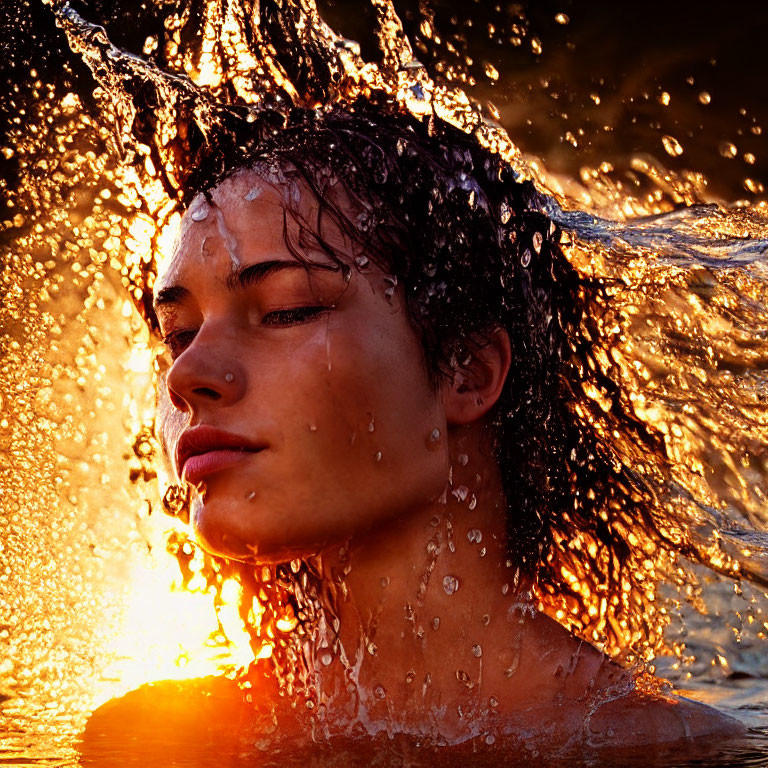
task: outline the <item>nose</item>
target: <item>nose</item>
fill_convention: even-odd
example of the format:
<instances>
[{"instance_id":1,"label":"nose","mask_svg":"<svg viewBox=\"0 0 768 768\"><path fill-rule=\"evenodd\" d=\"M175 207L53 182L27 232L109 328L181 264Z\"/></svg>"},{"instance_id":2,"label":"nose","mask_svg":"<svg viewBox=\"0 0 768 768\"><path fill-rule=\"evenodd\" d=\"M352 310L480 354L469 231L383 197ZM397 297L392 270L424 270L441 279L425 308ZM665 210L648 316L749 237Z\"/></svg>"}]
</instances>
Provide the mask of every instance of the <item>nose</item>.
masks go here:
<instances>
[{"instance_id":1,"label":"nose","mask_svg":"<svg viewBox=\"0 0 768 768\"><path fill-rule=\"evenodd\" d=\"M190 345L174 362L167 374L166 385L171 403L179 411L194 413L211 406L224 407L232 405L243 397L247 388L246 372L233 353L236 347L225 335L216 333L215 329L204 328L199 331Z\"/></svg>"}]
</instances>

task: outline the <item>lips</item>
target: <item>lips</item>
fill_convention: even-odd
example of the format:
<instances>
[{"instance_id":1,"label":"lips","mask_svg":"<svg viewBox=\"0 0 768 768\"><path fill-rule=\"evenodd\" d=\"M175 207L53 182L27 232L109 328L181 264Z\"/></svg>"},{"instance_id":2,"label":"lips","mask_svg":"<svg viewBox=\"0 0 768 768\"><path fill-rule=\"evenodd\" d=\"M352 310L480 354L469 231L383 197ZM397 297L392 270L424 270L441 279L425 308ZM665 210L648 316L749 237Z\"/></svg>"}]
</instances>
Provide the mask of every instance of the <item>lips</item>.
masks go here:
<instances>
[{"instance_id":1,"label":"lips","mask_svg":"<svg viewBox=\"0 0 768 768\"><path fill-rule=\"evenodd\" d=\"M184 481L194 485L206 477L241 462L250 455L263 450L266 446L229 432L206 425L201 425L187 430L182 434L176 449L176 464L179 475Z\"/></svg>"}]
</instances>

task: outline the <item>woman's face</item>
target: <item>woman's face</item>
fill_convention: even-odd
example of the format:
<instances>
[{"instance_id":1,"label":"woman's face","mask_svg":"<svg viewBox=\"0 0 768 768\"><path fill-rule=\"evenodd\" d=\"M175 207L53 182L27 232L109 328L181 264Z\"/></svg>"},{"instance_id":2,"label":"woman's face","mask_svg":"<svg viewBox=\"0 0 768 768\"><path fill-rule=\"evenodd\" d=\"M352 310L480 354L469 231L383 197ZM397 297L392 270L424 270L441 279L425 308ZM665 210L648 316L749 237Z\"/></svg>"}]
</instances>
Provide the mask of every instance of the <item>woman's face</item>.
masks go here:
<instances>
[{"instance_id":1,"label":"woman's face","mask_svg":"<svg viewBox=\"0 0 768 768\"><path fill-rule=\"evenodd\" d=\"M321 223L323 239L353 268L348 281L331 258L319 248L302 247L308 267L294 257L284 241L284 226L294 243L299 233L292 217L284 214L283 195L291 195L304 220L317 224L318 203L302 184L270 186L251 171L242 171L213 190L211 205L199 196L185 213L173 258L155 287L156 313L174 361L160 393L160 421L163 441L177 473L194 487L191 522L200 540L211 551L231 557L278 561L310 554L431 503L443 493L448 475L445 414L440 393L430 386L418 337L408 320L401 291L379 268L356 269L349 242L327 217Z\"/></svg>"}]
</instances>

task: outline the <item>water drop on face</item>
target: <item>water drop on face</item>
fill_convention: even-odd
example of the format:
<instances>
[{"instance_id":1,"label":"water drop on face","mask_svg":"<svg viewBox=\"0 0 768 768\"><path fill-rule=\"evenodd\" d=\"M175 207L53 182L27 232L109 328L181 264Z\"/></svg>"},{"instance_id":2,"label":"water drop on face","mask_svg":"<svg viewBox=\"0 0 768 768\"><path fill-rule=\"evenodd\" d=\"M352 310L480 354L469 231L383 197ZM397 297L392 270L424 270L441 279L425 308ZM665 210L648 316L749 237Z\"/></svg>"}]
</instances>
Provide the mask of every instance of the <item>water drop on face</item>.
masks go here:
<instances>
[{"instance_id":1,"label":"water drop on face","mask_svg":"<svg viewBox=\"0 0 768 768\"><path fill-rule=\"evenodd\" d=\"M440 618L436 616L437 617L433 617L431 624L432 627L436 632L439 628L440 624Z\"/></svg>"},{"instance_id":2,"label":"water drop on face","mask_svg":"<svg viewBox=\"0 0 768 768\"><path fill-rule=\"evenodd\" d=\"M491 696L489 699L489 705L494 708L498 706L499 702L498 701L495 697Z\"/></svg>"},{"instance_id":3,"label":"water drop on face","mask_svg":"<svg viewBox=\"0 0 768 768\"><path fill-rule=\"evenodd\" d=\"M246 496L247 500L252 500L256 495L256 491L252 491Z\"/></svg>"},{"instance_id":4,"label":"water drop on face","mask_svg":"<svg viewBox=\"0 0 768 768\"><path fill-rule=\"evenodd\" d=\"M441 434L439 429L435 428L431 433L430 435L430 439L433 443L438 441L440 437L440 433Z\"/></svg>"},{"instance_id":5,"label":"water drop on face","mask_svg":"<svg viewBox=\"0 0 768 768\"><path fill-rule=\"evenodd\" d=\"M389 276L384 278L385 282L388 284L384 291L384 295L390 300L394 294L398 282L396 276Z\"/></svg>"},{"instance_id":6,"label":"water drop on face","mask_svg":"<svg viewBox=\"0 0 768 768\"><path fill-rule=\"evenodd\" d=\"M369 258L364 255L360 255L355 258L355 262L357 266L361 269L365 268L369 263Z\"/></svg>"},{"instance_id":7,"label":"water drop on face","mask_svg":"<svg viewBox=\"0 0 768 768\"><path fill-rule=\"evenodd\" d=\"M482 540L482 532L478 529L474 528L468 531L467 536L469 542L474 543L480 543Z\"/></svg>"},{"instance_id":8,"label":"water drop on face","mask_svg":"<svg viewBox=\"0 0 768 768\"><path fill-rule=\"evenodd\" d=\"M482 649L481 645L477 644L475 644L472 648L472 652L475 657L480 658L482 655Z\"/></svg>"},{"instance_id":9,"label":"water drop on face","mask_svg":"<svg viewBox=\"0 0 768 768\"><path fill-rule=\"evenodd\" d=\"M484 626L487 626L490 622L490 615L486 613L486 614L483 615L482 620L481 620Z\"/></svg>"},{"instance_id":10,"label":"water drop on face","mask_svg":"<svg viewBox=\"0 0 768 768\"><path fill-rule=\"evenodd\" d=\"M376 655L377 651L377 647L375 643L373 641L369 641L367 644L366 648L368 653L373 656Z\"/></svg>"},{"instance_id":11,"label":"water drop on face","mask_svg":"<svg viewBox=\"0 0 768 768\"><path fill-rule=\"evenodd\" d=\"M198 222L202 222L208 217L209 211L208 207L205 205L199 205L191 211L190 216L193 221Z\"/></svg>"},{"instance_id":12,"label":"water drop on face","mask_svg":"<svg viewBox=\"0 0 768 768\"><path fill-rule=\"evenodd\" d=\"M467 454L462 453L458 455L457 460L460 466L465 466L468 464L469 458Z\"/></svg>"},{"instance_id":13,"label":"water drop on face","mask_svg":"<svg viewBox=\"0 0 768 768\"><path fill-rule=\"evenodd\" d=\"M382 458L382 453L381 451L377 451L374 457L376 462L380 462Z\"/></svg>"},{"instance_id":14,"label":"water drop on face","mask_svg":"<svg viewBox=\"0 0 768 768\"><path fill-rule=\"evenodd\" d=\"M295 560L291 560L290 565L291 571L294 573L298 573L301 567L301 560L299 559L293 559Z\"/></svg>"},{"instance_id":15,"label":"water drop on face","mask_svg":"<svg viewBox=\"0 0 768 768\"><path fill-rule=\"evenodd\" d=\"M461 485L452 492L453 494L459 501L464 502L467 498L469 494L469 490L467 486Z\"/></svg>"},{"instance_id":16,"label":"water drop on face","mask_svg":"<svg viewBox=\"0 0 768 768\"><path fill-rule=\"evenodd\" d=\"M723 141L719 143L718 148L719 154L723 157L730 159L735 158L738 153L737 147L732 143L727 141Z\"/></svg>"},{"instance_id":17,"label":"water drop on face","mask_svg":"<svg viewBox=\"0 0 768 768\"><path fill-rule=\"evenodd\" d=\"M443 578L443 588L447 595L452 595L458 590L459 586L459 582L457 578L450 575L448 575Z\"/></svg>"},{"instance_id":18,"label":"water drop on face","mask_svg":"<svg viewBox=\"0 0 768 768\"><path fill-rule=\"evenodd\" d=\"M509 206L506 202L502 202L500 206L499 214L502 224L507 224L511 217L511 210Z\"/></svg>"},{"instance_id":19,"label":"water drop on face","mask_svg":"<svg viewBox=\"0 0 768 768\"><path fill-rule=\"evenodd\" d=\"M506 583L502 586L502 588L501 590L503 595L505 595L508 593L509 589L509 585L510 584Z\"/></svg>"},{"instance_id":20,"label":"water drop on face","mask_svg":"<svg viewBox=\"0 0 768 768\"><path fill-rule=\"evenodd\" d=\"M483 557L485 556L487 551L485 547L484 547L479 550L479 554L482 558Z\"/></svg>"},{"instance_id":21,"label":"water drop on face","mask_svg":"<svg viewBox=\"0 0 768 768\"><path fill-rule=\"evenodd\" d=\"M531 261L532 256L530 250L526 249L520 258L520 262L523 268L527 268Z\"/></svg>"},{"instance_id":22,"label":"water drop on face","mask_svg":"<svg viewBox=\"0 0 768 768\"><path fill-rule=\"evenodd\" d=\"M485 743L489 746L494 744L495 742L495 738L492 734L488 734L485 738Z\"/></svg>"},{"instance_id":23,"label":"water drop on face","mask_svg":"<svg viewBox=\"0 0 768 768\"><path fill-rule=\"evenodd\" d=\"M414 670L409 670L406 675L405 679L407 684L411 684L414 681L416 674Z\"/></svg>"},{"instance_id":24,"label":"water drop on face","mask_svg":"<svg viewBox=\"0 0 768 768\"><path fill-rule=\"evenodd\" d=\"M310 426L309 424L309 431L311 432L315 432L317 431L317 427L315 424L311 424Z\"/></svg>"},{"instance_id":25,"label":"water drop on face","mask_svg":"<svg viewBox=\"0 0 768 768\"><path fill-rule=\"evenodd\" d=\"M388 587L390 583L390 578L386 576L381 579L381 587L384 588Z\"/></svg>"},{"instance_id":26,"label":"water drop on face","mask_svg":"<svg viewBox=\"0 0 768 768\"><path fill-rule=\"evenodd\" d=\"M386 698L386 691L382 685L377 685L374 690L374 693L377 699L382 700Z\"/></svg>"},{"instance_id":27,"label":"water drop on face","mask_svg":"<svg viewBox=\"0 0 768 768\"><path fill-rule=\"evenodd\" d=\"M532 239L532 244L534 249L537 254L540 254L541 248L543 241L543 237L541 233L537 231L533 234Z\"/></svg>"},{"instance_id":28,"label":"water drop on face","mask_svg":"<svg viewBox=\"0 0 768 768\"><path fill-rule=\"evenodd\" d=\"M328 666L332 663L333 659L333 655L329 649L323 649L320 654L320 661L324 666Z\"/></svg>"},{"instance_id":29,"label":"water drop on face","mask_svg":"<svg viewBox=\"0 0 768 768\"><path fill-rule=\"evenodd\" d=\"M258 198L262 193L260 189L256 187L252 187L245 195L245 200L250 202Z\"/></svg>"},{"instance_id":30,"label":"water drop on face","mask_svg":"<svg viewBox=\"0 0 768 768\"><path fill-rule=\"evenodd\" d=\"M476 508L477 504L477 500L476 495L472 494L470 501L468 505L469 510L473 510Z\"/></svg>"}]
</instances>

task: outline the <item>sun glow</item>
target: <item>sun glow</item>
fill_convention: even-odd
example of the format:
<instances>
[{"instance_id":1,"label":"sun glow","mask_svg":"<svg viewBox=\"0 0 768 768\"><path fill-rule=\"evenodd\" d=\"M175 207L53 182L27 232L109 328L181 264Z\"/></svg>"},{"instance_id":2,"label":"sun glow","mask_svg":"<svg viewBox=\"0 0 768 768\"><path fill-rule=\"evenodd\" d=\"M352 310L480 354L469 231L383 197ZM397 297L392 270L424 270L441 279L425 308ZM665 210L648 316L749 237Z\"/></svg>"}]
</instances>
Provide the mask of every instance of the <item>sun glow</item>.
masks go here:
<instances>
[{"instance_id":1,"label":"sun glow","mask_svg":"<svg viewBox=\"0 0 768 768\"><path fill-rule=\"evenodd\" d=\"M235 578L224 579L218 591L202 578L203 555L186 544L192 556L187 564L193 576L184 587L175 559L163 550L151 559L153 564L137 563L126 576L124 592L119 597L122 609L104 655L112 661L103 669L95 697L95 706L149 682L234 674L255 660L249 637L240 619L238 609L242 588Z\"/></svg>"}]
</instances>

